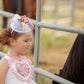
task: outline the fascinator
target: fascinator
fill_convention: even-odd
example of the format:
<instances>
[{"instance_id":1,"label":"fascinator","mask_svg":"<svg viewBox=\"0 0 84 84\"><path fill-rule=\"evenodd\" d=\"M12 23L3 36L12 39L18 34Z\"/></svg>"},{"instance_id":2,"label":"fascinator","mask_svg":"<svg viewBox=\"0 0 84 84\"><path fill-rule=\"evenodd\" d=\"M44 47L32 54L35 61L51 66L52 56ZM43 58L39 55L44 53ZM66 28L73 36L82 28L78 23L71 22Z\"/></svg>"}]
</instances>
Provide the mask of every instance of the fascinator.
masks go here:
<instances>
[{"instance_id":1,"label":"fascinator","mask_svg":"<svg viewBox=\"0 0 84 84\"><path fill-rule=\"evenodd\" d=\"M33 24L32 23L29 18L24 15L25 16L19 16L18 14L14 14L16 15L11 19L10 19L8 23L8 27L12 29L12 31L14 31L20 33L27 33L33 30L34 28Z\"/></svg>"}]
</instances>

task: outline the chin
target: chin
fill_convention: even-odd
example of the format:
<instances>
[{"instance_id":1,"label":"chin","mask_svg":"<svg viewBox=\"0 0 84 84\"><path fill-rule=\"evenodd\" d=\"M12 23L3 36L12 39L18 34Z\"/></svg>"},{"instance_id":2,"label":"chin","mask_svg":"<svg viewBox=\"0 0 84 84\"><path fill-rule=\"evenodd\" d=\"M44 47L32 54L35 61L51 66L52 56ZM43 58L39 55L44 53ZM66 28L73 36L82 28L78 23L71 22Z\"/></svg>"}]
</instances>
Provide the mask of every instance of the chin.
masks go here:
<instances>
[{"instance_id":1,"label":"chin","mask_svg":"<svg viewBox=\"0 0 84 84\"><path fill-rule=\"evenodd\" d=\"M25 52L22 53L24 54L29 53L27 52L29 51L25 51Z\"/></svg>"},{"instance_id":2,"label":"chin","mask_svg":"<svg viewBox=\"0 0 84 84\"><path fill-rule=\"evenodd\" d=\"M29 49L27 50L26 50L20 53L24 54L28 53Z\"/></svg>"}]
</instances>

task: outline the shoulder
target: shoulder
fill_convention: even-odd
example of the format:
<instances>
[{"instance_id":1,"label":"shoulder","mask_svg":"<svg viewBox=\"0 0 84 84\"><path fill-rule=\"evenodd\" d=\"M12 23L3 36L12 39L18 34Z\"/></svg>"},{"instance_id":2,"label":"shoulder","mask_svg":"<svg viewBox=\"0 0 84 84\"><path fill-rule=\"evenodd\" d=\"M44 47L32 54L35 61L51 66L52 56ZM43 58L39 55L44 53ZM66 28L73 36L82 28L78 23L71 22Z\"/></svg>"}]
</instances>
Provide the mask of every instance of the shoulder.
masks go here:
<instances>
[{"instance_id":1,"label":"shoulder","mask_svg":"<svg viewBox=\"0 0 84 84\"><path fill-rule=\"evenodd\" d=\"M8 67L9 69L8 64L8 63L6 59L1 59L0 62L0 84L4 84L5 78L8 71Z\"/></svg>"},{"instance_id":2,"label":"shoulder","mask_svg":"<svg viewBox=\"0 0 84 84\"><path fill-rule=\"evenodd\" d=\"M7 60L2 58L0 61L0 70L4 70L2 69L7 70L8 70L9 66L8 65L8 61Z\"/></svg>"}]
</instances>

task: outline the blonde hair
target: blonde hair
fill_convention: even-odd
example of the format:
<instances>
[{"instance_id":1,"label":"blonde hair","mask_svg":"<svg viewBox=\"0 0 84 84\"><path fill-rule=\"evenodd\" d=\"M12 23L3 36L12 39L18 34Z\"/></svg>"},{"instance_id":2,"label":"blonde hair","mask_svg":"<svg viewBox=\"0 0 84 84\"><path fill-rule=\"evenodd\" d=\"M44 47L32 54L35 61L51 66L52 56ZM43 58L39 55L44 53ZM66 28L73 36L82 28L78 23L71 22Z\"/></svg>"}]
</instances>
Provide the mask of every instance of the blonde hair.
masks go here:
<instances>
[{"instance_id":1,"label":"blonde hair","mask_svg":"<svg viewBox=\"0 0 84 84\"><path fill-rule=\"evenodd\" d=\"M6 45L10 46L10 38L12 38L16 40L21 34L18 33L14 31L13 32L11 28L6 28L8 29L2 29L0 32L0 43L2 46Z\"/></svg>"}]
</instances>

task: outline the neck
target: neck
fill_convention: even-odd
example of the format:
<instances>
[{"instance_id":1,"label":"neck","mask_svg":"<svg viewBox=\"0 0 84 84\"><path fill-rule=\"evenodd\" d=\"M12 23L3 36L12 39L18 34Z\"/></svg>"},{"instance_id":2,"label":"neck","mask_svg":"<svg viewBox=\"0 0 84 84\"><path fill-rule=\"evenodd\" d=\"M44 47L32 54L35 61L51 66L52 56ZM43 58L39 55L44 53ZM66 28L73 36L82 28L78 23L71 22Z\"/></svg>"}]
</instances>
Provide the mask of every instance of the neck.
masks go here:
<instances>
[{"instance_id":1,"label":"neck","mask_svg":"<svg viewBox=\"0 0 84 84\"><path fill-rule=\"evenodd\" d=\"M12 57L20 57L21 55L21 53L19 53L12 48L8 48L8 55Z\"/></svg>"}]
</instances>

